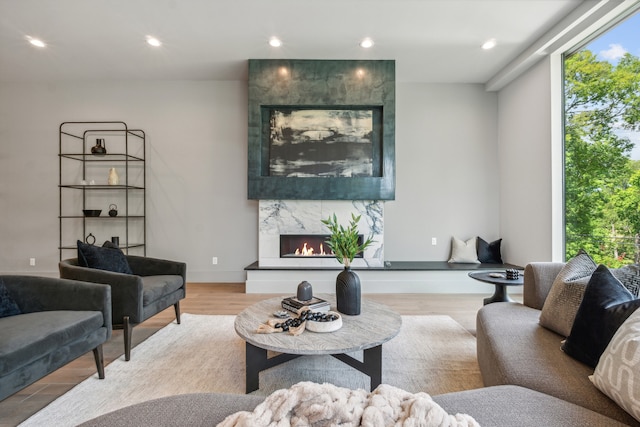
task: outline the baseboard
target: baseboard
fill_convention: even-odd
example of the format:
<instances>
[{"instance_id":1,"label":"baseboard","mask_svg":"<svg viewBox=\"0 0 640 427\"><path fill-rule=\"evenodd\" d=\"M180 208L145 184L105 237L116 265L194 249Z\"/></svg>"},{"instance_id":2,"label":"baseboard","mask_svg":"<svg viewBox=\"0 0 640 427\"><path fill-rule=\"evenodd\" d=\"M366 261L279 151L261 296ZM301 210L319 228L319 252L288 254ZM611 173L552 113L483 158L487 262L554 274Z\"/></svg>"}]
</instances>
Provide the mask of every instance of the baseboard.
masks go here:
<instances>
[{"instance_id":1,"label":"baseboard","mask_svg":"<svg viewBox=\"0 0 640 427\"><path fill-rule=\"evenodd\" d=\"M363 293L427 293L450 294L481 294L492 295L495 289L493 285L477 281L469 277L467 271L396 271L365 270L357 272L361 282L361 289ZM314 293L334 293L336 277L339 271L333 270L326 271L316 270L295 271L287 270L248 270L245 286L246 293L273 293L287 295L295 292L299 283L304 280L312 284ZM509 289L509 293L517 294L521 292L521 286L514 289Z\"/></svg>"}]
</instances>

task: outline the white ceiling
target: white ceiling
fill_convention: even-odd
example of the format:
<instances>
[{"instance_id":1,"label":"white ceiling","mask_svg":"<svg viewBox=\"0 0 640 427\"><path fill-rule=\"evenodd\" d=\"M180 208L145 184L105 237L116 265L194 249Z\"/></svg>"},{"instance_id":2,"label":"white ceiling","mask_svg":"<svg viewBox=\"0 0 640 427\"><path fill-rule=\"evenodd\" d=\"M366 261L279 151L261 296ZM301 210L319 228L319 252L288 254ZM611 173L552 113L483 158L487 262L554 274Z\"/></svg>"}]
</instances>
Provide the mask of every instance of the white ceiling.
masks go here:
<instances>
[{"instance_id":1,"label":"white ceiling","mask_svg":"<svg viewBox=\"0 0 640 427\"><path fill-rule=\"evenodd\" d=\"M579 0L0 0L0 81L31 81L148 79L246 80L247 58L339 59L395 59L398 82L419 82L485 83L585 1ZM41 50L27 43L26 36L39 37L49 45ZM145 35L154 35L165 44L156 50L145 43ZM496 38L499 46L489 51L481 50L480 45L489 38ZM285 44L278 50L267 45L270 36L279 36ZM365 51L357 45L366 36L373 38L376 45Z\"/></svg>"}]
</instances>

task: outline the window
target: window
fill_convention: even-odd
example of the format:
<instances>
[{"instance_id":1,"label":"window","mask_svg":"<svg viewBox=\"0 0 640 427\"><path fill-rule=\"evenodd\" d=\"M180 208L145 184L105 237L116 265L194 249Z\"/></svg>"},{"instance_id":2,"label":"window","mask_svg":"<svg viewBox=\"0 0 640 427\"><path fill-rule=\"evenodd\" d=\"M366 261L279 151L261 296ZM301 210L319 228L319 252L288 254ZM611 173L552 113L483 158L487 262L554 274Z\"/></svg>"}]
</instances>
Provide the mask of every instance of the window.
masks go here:
<instances>
[{"instance_id":1,"label":"window","mask_svg":"<svg viewBox=\"0 0 640 427\"><path fill-rule=\"evenodd\" d=\"M640 12L636 12L623 21L564 58L564 99L565 129L564 133L565 257L570 258L583 248L598 262L612 267L640 262Z\"/></svg>"}]
</instances>

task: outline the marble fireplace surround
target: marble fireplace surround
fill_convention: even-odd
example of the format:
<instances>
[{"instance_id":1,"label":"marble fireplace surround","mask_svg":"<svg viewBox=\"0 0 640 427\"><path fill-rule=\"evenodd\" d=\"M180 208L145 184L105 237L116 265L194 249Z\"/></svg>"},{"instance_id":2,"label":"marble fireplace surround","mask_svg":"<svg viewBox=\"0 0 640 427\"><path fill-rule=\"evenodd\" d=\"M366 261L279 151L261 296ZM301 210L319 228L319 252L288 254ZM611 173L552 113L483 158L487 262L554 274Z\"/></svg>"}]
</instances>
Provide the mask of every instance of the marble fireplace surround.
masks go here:
<instances>
[{"instance_id":1,"label":"marble fireplace surround","mask_svg":"<svg viewBox=\"0 0 640 427\"><path fill-rule=\"evenodd\" d=\"M359 233L365 237L372 236L375 242L364 251L362 258L357 258L352 262L353 267L382 267L384 263L384 219L384 201L344 201L322 200L315 201L305 200L259 200L259 268L278 267L319 267L336 268L342 265L333 257L301 256L280 258L280 234L299 234L322 235L330 234L327 229L321 221L335 214L340 224L347 226L352 214L362 215L358 225Z\"/></svg>"}]
</instances>

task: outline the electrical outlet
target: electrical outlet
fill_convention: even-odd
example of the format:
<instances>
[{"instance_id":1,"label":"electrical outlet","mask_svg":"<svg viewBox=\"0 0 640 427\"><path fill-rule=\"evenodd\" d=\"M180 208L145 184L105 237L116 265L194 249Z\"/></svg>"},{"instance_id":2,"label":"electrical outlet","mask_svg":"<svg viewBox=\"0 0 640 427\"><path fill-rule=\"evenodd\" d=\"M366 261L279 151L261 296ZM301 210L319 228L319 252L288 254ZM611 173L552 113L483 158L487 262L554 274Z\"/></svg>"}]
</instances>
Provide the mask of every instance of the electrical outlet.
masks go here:
<instances>
[{"instance_id":1,"label":"electrical outlet","mask_svg":"<svg viewBox=\"0 0 640 427\"><path fill-rule=\"evenodd\" d=\"M213 265L217 265L218 263L218 257L212 257L212 263Z\"/></svg>"},{"instance_id":2,"label":"electrical outlet","mask_svg":"<svg viewBox=\"0 0 640 427\"><path fill-rule=\"evenodd\" d=\"M29 265L31 266L35 266L36 264L36 259L34 258L30 258L29 261Z\"/></svg>"},{"instance_id":3,"label":"electrical outlet","mask_svg":"<svg viewBox=\"0 0 640 427\"><path fill-rule=\"evenodd\" d=\"M437 239L436 237L432 237L431 242L431 243L433 246L437 245Z\"/></svg>"}]
</instances>

